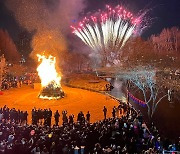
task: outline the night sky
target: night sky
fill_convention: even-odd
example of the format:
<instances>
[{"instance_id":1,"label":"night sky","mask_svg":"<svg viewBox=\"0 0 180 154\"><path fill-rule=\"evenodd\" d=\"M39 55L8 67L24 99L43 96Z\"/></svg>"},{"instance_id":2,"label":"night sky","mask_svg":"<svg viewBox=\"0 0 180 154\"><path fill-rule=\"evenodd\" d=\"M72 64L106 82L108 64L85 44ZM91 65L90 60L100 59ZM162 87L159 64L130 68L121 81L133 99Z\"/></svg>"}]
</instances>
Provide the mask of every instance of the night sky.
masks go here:
<instances>
[{"instance_id":1,"label":"night sky","mask_svg":"<svg viewBox=\"0 0 180 154\"><path fill-rule=\"evenodd\" d=\"M99 9L103 9L105 6L105 4L109 4L112 6L114 6L118 4L122 4L122 5L127 7L131 12L138 12L138 10L147 9L153 9L149 12L148 16L152 19L152 22L150 26L142 35L144 38L147 38L153 34L157 34L160 33L163 28L169 28L175 26L180 27L180 0L88 0L87 3L87 7L84 14L88 12L90 12L95 11ZM5 4L5 0L0 0L0 28L6 29L15 41L16 41L18 35L20 31L24 30L19 26L11 12L6 8Z\"/></svg>"}]
</instances>

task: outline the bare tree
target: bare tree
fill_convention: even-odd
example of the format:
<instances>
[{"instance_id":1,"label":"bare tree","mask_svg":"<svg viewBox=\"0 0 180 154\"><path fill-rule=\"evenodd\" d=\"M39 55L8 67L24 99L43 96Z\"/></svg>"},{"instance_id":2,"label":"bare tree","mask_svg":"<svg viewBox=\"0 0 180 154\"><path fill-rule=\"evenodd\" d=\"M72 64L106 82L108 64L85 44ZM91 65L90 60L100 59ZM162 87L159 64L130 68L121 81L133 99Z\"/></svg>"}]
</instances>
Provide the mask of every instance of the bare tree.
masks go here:
<instances>
[{"instance_id":1,"label":"bare tree","mask_svg":"<svg viewBox=\"0 0 180 154\"><path fill-rule=\"evenodd\" d=\"M86 71L90 69L90 59L87 55L76 52L70 52L68 53L64 56L61 68L63 68L63 70L69 73L70 72L77 72Z\"/></svg>"},{"instance_id":2,"label":"bare tree","mask_svg":"<svg viewBox=\"0 0 180 154\"><path fill-rule=\"evenodd\" d=\"M179 51L180 39L180 32L178 28L177 27L173 27L170 29L163 29L161 33L158 35L157 36L153 35L152 34L151 39L154 45L154 48L160 51L166 50L169 51L177 51L175 52Z\"/></svg>"},{"instance_id":3,"label":"bare tree","mask_svg":"<svg viewBox=\"0 0 180 154\"><path fill-rule=\"evenodd\" d=\"M4 55L0 56L0 89L1 91L2 82L5 72L6 62L6 58L5 60Z\"/></svg>"},{"instance_id":4,"label":"bare tree","mask_svg":"<svg viewBox=\"0 0 180 154\"><path fill-rule=\"evenodd\" d=\"M129 72L119 75L119 76L127 81L127 80L134 85L141 91L144 98L144 102L146 103L148 110L148 114L149 118L153 118L152 117L158 105L161 101L161 100L167 96L168 96L168 93L163 93L165 92L161 91L160 86L157 84L156 79L156 72L155 70L151 70L142 68L138 68L138 69L133 70Z\"/></svg>"},{"instance_id":5,"label":"bare tree","mask_svg":"<svg viewBox=\"0 0 180 154\"><path fill-rule=\"evenodd\" d=\"M141 65L145 66L149 64L154 65L155 65L158 60L159 57L157 55L154 51L153 47L152 42L143 40L142 38L138 37L130 40L129 40L122 50L123 50L122 53L120 60L122 61L122 64L127 66L130 67L134 65L138 66Z\"/></svg>"}]
</instances>

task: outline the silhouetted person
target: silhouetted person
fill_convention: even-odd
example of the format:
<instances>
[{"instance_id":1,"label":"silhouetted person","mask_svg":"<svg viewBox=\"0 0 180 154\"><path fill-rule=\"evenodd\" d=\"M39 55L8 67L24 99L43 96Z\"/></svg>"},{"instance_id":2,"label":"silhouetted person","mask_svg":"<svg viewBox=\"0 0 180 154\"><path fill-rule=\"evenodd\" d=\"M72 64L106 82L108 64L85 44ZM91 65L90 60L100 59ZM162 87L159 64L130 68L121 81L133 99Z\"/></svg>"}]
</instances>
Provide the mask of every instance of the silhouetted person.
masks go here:
<instances>
[{"instance_id":1,"label":"silhouetted person","mask_svg":"<svg viewBox=\"0 0 180 154\"><path fill-rule=\"evenodd\" d=\"M72 124L74 123L74 115L72 113L69 117L69 123Z\"/></svg>"},{"instance_id":2,"label":"silhouetted person","mask_svg":"<svg viewBox=\"0 0 180 154\"><path fill-rule=\"evenodd\" d=\"M68 123L67 112L65 109L63 112L62 110L62 116L63 124Z\"/></svg>"},{"instance_id":3,"label":"silhouetted person","mask_svg":"<svg viewBox=\"0 0 180 154\"><path fill-rule=\"evenodd\" d=\"M27 121L28 113L26 110L24 113L24 121L27 125Z\"/></svg>"},{"instance_id":4,"label":"silhouetted person","mask_svg":"<svg viewBox=\"0 0 180 154\"><path fill-rule=\"evenodd\" d=\"M104 114L104 119L106 119L107 112L107 108L104 106L103 110Z\"/></svg>"},{"instance_id":5,"label":"silhouetted person","mask_svg":"<svg viewBox=\"0 0 180 154\"><path fill-rule=\"evenodd\" d=\"M116 114L116 110L115 105L112 112L113 119L114 117L115 119Z\"/></svg>"},{"instance_id":6,"label":"silhouetted person","mask_svg":"<svg viewBox=\"0 0 180 154\"><path fill-rule=\"evenodd\" d=\"M89 110L86 115L86 120L89 124L90 122L90 115Z\"/></svg>"},{"instance_id":7,"label":"silhouetted person","mask_svg":"<svg viewBox=\"0 0 180 154\"><path fill-rule=\"evenodd\" d=\"M52 113L51 109L49 109L47 117L47 122L48 126L51 126L51 121Z\"/></svg>"},{"instance_id":8,"label":"silhouetted person","mask_svg":"<svg viewBox=\"0 0 180 154\"><path fill-rule=\"evenodd\" d=\"M77 120L78 121L81 123L84 122L85 118L84 119L84 115L82 111L81 111L78 113Z\"/></svg>"},{"instance_id":9,"label":"silhouetted person","mask_svg":"<svg viewBox=\"0 0 180 154\"><path fill-rule=\"evenodd\" d=\"M54 115L55 121L55 125L57 126L59 122L59 119L60 115L58 111L59 110L57 110Z\"/></svg>"},{"instance_id":10,"label":"silhouetted person","mask_svg":"<svg viewBox=\"0 0 180 154\"><path fill-rule=\"evenodd\" d=\"M119 112L120 116L122 113L122 106L120 105L118 106Z\"/></svg>"}]
</instances>

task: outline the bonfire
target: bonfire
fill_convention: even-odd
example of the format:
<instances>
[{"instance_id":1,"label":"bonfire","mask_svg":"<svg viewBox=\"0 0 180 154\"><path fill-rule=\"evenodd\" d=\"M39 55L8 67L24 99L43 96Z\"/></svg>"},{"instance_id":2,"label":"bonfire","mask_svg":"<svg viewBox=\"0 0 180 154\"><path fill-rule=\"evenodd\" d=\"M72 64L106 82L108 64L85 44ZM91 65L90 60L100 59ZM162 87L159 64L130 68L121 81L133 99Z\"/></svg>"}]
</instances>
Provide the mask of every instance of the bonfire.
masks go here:
<instances>
[{"instance_id":1,"label":"bonfire","mask_svg":"<svg viewBox=\"0 0 180 154\"><path fill-rule=\"evenodd\" d=\"M58 99L64 97L64 93L61 87L61 76L57 73L56 68L56 57L49 55L49 57L44 56L46 55L41 55L37 54L38 60L40 63L38 67L37 68L38 74L40 78L41 82L41 91L39 95L39 98L44 99L50 99L48 100L54 99Z\"/></svg>"}]
</instances>

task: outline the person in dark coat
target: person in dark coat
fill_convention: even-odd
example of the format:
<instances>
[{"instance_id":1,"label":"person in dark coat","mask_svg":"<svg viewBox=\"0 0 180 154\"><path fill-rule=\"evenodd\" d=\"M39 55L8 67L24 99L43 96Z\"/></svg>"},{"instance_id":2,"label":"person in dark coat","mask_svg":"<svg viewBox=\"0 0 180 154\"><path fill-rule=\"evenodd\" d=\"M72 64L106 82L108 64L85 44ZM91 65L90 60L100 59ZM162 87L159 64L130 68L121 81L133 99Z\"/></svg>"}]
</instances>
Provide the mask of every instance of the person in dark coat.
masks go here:
<instances>
[{"instance_id":1,"label":"person in dark coat","mask_svg":"<svg viewBox=\"0 0 180 154\"><path fill-rule=\"evenodd\" d=\"M48 126L51 126L51 123L52 113L51 109L49 109L47 117L47 120Z\"/></svg>"},{"instance_id":2,"label":"person in dark coat","mask_svg":"<svg viewBox=\"0 0 180 154\"><path fill-rule=\"evenodd\" d=\"M58 126L60 114L59 114L58 110L57 110L54 115L55 121L55 125Z\"/></svg>"},{"instance_id":3,"label":"person in dark coat","mask_svg":"<svg viewBox=\"0 0 180 154\"><path fill-rule=\"evenodd\" d=\"M104 119L106 119L107 112L107 108L104 106L103 110L104 114Z\"/></svg>"},{"instance_id":4,"label":"person in dark coat","mask_svg":"<svg viewBox=\"0 0 180 154\"><path fill-rule=\"evenodd\" d=\"M28 112L26 110L24 113L24 121L26 125L27 123Z\"/></svg>"},{"instance_id":5,"label":"person in dark coat","mask_svg":"<svg viewBox=\"0 0 180 154\"><path fill-rule=\"evenodd\" d=\"M74 122L74 115L72 113L69 117L69 124L73 124Z\"/></svg>"},{"instance_id":6,"label":"person in dark coat","mask_svg":"<svg viewBox=\"0 0 180 154\"><path fill-rule=\"evenodd\" d=\"M89 110L86 115L86 120L89 124L90 122L90 115Z\"/></svg>"},{"instance_id":7,"label":"person in dark coat","mask_svg":"<svg viewBox=\"0 0 180 154\"><path fill-rule=\"evenodd\" d=\"M112 117L115 118L116 114L116 110L115 105L112 112Z\"/></svg>"}]
</instances>

